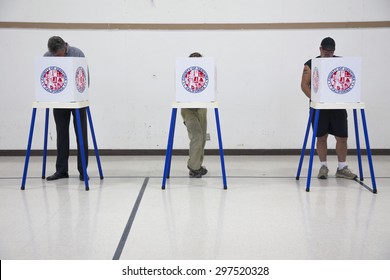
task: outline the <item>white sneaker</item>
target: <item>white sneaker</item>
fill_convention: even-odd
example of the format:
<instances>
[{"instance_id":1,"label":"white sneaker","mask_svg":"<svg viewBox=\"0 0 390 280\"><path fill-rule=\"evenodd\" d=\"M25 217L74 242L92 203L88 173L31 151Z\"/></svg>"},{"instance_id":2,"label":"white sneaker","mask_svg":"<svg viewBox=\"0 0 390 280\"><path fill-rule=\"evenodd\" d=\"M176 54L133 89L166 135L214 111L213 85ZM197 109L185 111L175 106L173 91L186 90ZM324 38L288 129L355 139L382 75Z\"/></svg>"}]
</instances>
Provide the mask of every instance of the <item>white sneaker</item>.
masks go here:
<instances>
[{"instance_id":1,"label":"white sneaker","mask_svg":"<svg viewBox=\"0 0 390 280\"><path fill-rule=\"evenodd\" d=\"M319 179L326 179L328 178L328 174L329 170L325 165L322 165L319 171L318 176Z\"/></svg>"},{"instance_id":2,"label":"white sneaker","mask_svg":"<svg viewBox=\"0 0 390 280\"><path fill-rule=\"evenodd\" d=\"M343 178L353 180L357 178L357 175L351 172L351 170L347 167L349 166L346 166L340 170L337 170L336 175L336 177L341 178Z\"/></svg>"}]
</instances>

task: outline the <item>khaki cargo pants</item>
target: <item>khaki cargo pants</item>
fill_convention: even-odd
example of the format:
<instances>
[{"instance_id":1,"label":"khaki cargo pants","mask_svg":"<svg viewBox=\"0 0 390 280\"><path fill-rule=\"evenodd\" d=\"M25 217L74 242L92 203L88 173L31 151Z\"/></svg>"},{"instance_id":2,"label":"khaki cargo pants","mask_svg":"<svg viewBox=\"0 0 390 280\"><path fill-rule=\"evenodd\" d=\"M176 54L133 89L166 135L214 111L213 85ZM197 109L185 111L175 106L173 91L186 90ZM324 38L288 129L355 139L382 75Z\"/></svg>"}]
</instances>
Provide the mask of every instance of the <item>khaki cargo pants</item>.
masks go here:
<instances>
[{"instance_id":1,"label":"khaki cargo pants","mask_svg":"<svg viewBox=\"0 0 390 280\"><path fill-rule=\"evenodd\" d=\"M188 168L192 170L198 170L202 166L204 155L204 149L206 141L207 125L207 108L181 108L181 114L185 125L186 125L190 141L189 146L189 151Z\"/></svg>"}]
</instances>

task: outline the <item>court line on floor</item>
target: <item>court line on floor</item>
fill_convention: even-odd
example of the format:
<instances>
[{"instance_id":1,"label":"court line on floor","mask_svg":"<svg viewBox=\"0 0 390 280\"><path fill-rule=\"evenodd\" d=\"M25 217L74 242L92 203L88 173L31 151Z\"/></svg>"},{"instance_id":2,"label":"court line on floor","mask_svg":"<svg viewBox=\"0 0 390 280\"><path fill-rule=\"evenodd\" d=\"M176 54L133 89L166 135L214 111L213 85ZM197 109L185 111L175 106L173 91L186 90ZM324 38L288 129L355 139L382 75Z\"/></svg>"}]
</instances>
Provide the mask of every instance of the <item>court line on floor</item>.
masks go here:
<instances>
[{"instance_id":1,"label":"court line on floor","mask_svg":"<svg viewBox=\"0 0 390 280\"><path fill-rule=\"evenodd\" d=\"M140 190L136 201L134 205L131 213L120 240L112 260L119 260L131 229L133 223L136 215L143 196L145 190L149 180L149 177L146 177Z\"/></svg>"}]
</instances>

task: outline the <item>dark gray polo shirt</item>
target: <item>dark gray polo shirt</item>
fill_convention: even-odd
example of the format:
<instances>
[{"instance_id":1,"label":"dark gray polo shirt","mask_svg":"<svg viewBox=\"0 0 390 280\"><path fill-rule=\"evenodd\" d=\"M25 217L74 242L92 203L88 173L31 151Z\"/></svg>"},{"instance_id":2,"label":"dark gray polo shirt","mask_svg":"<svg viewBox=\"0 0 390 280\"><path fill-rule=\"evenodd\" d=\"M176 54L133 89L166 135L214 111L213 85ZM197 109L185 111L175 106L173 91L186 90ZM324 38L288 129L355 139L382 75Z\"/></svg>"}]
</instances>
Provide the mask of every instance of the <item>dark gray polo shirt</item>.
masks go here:
<instances>
[{"instance_id":1,"label":"dark gray polo shirt","mask_svg":"<svg viewBox=\"0 0 390 280\"><path fill-rule=\"evenodd\" d=\"M69 46L67 46L67 50L65 54L65 57L85 57L84 53L79 49L75 47ZM55 55L53 54L48 51L43 56L50 57Z\"/></svg>"},{"instance_id":2,"label":"dark gray polo shirt","mask_svg":"<svg viewBox=\"0 0 390 280\"><path fill-rule=\"evenodd\" d=\"M65 54L65 57L85 57L84 53L78 48L67 45L67 50ZM46 57L54 57L54 53L53 55L52 53L48 51L43 55ZM87 68L88 76L88 88L90 85L90 78L89 67Z\"/></svg>"}]
</instances>

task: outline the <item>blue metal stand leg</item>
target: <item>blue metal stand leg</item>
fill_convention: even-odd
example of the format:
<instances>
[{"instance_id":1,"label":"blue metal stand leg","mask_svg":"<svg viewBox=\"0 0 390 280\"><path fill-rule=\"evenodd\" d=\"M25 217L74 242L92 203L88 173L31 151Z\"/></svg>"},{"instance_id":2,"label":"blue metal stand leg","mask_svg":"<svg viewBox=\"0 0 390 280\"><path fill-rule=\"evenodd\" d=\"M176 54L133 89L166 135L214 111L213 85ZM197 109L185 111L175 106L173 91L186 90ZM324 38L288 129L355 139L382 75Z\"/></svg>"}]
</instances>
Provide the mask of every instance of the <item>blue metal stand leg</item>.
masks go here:
<instances>
[{"instance_id":1,"label":"blue metal stand leg","mask_svg":"<svg viewBox=\"0 0 390 280\"><path fill-rule=\"evenodd\" d=\"M94 149L98 167L100 178L101 180L104 179L104 178L101 165L98 148L94 130L92 119L89 106L85 108L87 109L86 110L89 122L90 129L94 146ZM84 178L86 178L85 176Z\"/></svg>"},{"instance_id":2,"label":"blue metal stand leg","mask_svg":"<svg viewBox=\"0 0 390 280\"><path fill-rule=\"evenodd\" d=\"M79 109L75 109L76 114L77 128L79 142L81 159L82 160L82 164L84 179L86 191L90 190L89 189L89 183L87 171L86 166L86 162L85 157L83 140L81 124L80 118L80 114Z\"/></svg>"},{"instance_id":3,"label":"blue metal stand leg","mask_svg":"<svg viewBox=\"0 0 390 280\"><path fill-rule=\"evenodd\" d=\"M46 108L45 117L45 122L44 139L43 157L42 170L42 179L45 179L46 166L47 150L48 131L49 117L49 108Z\"/></svg>"},{"instance_id":4,"label":"blue metal stand leg","mask_svg":"<svg viewBox=\"0 0 390 280\"><path fill-rule=\"evenodd\" d=\"M166 155L165 161L163 178L162 183L162 189L165 189L166 181L167 178L169 178L171 163L173 145L175 128L177 111L177 108L172 108L171 120L167 146Z\"/></svg>"},{"instance_id":5,"label":"blue metal stand leg","mask_svg":"<svg viewBox=\"0 0 390 280\"><path fill-rule=\"evenodd\" d=\"M360 181L363 181L364 180L363 173L361 156L361 152L359 136L358 127L357 110L355 109L353 109L354 121L355 131L356 145L357 151L358 163L359 171Z\"/></svg>"},{"instance_id":6,"label":"blue metal stand leg","mask_svg":"<svg viewBox=\"0 0 390 280\"><path fill-rule=\"evenodd\" d=\"M368 132L365 115L364 109L361 109L361 113L363 126L365 139L367 152L368 160L369 164L370 172L373 188L373 193L377 193L376 182L375 178L371 152L369 141Z\"/></svg>"},{"instance_id":7,"label":"blue metal stand leg","mask_svg":"<svg viewBox=\"0 0 390 280\"><path fill-rule=\"evenodd\" d=\"M36 108L33 108L29 136L26 154L25 161L23 176L22 180L21 189L24 190L25 188L26 179L27 175L29 160L31 149L31 147L33 136L34 127L36 115Z\"/></svg>"},{"instance_id":8,"label":"blue metal stand leg","mask_svg":"<svg viewBox=\"0 0 390 280\"><path fill-rule=\"evenodd\" d=\"M227 189L227 185L225 168L224 157L224 153L223 149L221 131L220 126L220 122L219 117L218 108L216 108L214 109L215 113L216 122L218 137L219 145L219 149L220 155L221 165L223 181L224 189Z\"/></svg>"},{"instance_id":9,"label":"blue metal stand leg","mask_svg":"<svg viewBox=\"0 0 390 280\"><path fill-rule=\"evenodd\" d=\"M172 130L171 139L171 147L169 156L168 161L168 169L167 176L168 180L170 178L170 174L172 158L172 154L174 138L175 130L176 120L177 112L177 108L174 108L172 113L173 115L173 123L171 123Z\"/></svg>"},{"instance_id":10,"label":"blue metal stand leg","mask_svg":"<svg viewBox=\"0 0 390 280\"><path fill-rule=\"evenodd\" d=\"M296 180L299 180L300 175L302 166L305 153L308 137L310 131L310 127L314 110L313 108L310 108L309 116L306 130L303 144L301 154L300 159L296 176Z\"/></svg>"},{"instance_id":11,"label":"blue metal stand leg","mask_svg":"<svg viewBox=\"0 0 390 280\"><path fill-rule=\"evenodd\" d=\"M320 111L321 110L317 109L315 111L315 118L313 131L312 142L311 146L309 163L307 181L306 188L306 192L309 192L310 190L310 186L312 169L315 146L315 143L318 126L318 123Z\"/></svg>"}]
</instances>

